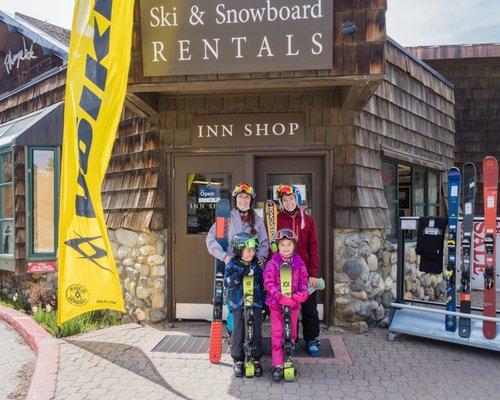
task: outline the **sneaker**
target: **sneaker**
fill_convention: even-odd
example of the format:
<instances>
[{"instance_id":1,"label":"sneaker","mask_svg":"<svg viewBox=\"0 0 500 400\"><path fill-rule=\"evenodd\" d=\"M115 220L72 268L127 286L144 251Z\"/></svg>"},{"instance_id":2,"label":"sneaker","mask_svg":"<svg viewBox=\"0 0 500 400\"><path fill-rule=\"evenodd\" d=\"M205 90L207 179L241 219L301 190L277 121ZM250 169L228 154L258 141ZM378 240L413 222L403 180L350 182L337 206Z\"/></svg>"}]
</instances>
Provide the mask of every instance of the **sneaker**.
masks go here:
<instances>
[{"instance_id":1,"label":"sneaker","mask_svg":"<svg viewBox=\"0 0 500 400\"><path fill-rule=\"evenodd\" d=\"M309 340L307 341L306 342L306 350L308 354L312 357L319 357L319 350L317 344L315 340Z\"/></svg>"},{"instance_id":2,"label":"sneaker","mask_svg":"<svg viewBox=\"0 0 500 400\"><path fill-rule=\"evenodd\" d=\"M319 336L317 337L316 337L315 341L317 346L319 347L321 344L321 337Z\"/></svg>"},{"instance_id":3,"label":"sneaker","mask_svg":"<svg viewBox=\"0 0 500 400\"><path fill-rule=\"evenodd\" d=\"M239 378L243 377L245 368L244 367L244 363L241 361L235 361L233 366L234 376L238 378Z\"/></svg>"},{"instance_id":4,"label":"sneaker","mask_svg":"<svg viewBox=\"0 0 500 400\"><path fill-rule=\"evenodd\" d=\"M262 367L260 361L261 360L254 360L254 368L255 376L257 377L261 377L263 374Z\"/></svg>"},{"instance_id":5,"label":"sneaker","mask_svg":"<svg viewBox=\"0 0 500 400\"><path fill-rule=\"evenodd\" d=\"M283 366L279 365L276 366L272 368L272 379L277 382L279 382L283 377Z\"/></svg>"}]
</instances>

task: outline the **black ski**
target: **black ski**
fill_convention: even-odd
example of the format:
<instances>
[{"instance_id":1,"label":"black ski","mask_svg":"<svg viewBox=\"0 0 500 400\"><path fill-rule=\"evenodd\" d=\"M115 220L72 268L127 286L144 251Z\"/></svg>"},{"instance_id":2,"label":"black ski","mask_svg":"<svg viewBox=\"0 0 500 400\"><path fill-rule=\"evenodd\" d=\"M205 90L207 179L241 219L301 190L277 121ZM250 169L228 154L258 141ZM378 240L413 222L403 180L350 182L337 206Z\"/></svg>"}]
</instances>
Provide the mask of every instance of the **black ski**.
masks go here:
<instances>
[{"instance_id":1,"label":"black ski","mask_svg":"<svg viewBox=\"0 0 500 400\"><path fill-rule=\"evenodd\" d=\"M465 163L463 171L463 196L464 200L463 217L463 231L461 244L462 250L460 290L459 294L460 308L460 313L471 314L471 290L470 286L472 254L473 248L473 224L475 203L476 181L476 169L474 163ZM466 338L470 337L471 321L469 318L459 317L459 333L460 337Z\"/></svg>"}]
</instances>

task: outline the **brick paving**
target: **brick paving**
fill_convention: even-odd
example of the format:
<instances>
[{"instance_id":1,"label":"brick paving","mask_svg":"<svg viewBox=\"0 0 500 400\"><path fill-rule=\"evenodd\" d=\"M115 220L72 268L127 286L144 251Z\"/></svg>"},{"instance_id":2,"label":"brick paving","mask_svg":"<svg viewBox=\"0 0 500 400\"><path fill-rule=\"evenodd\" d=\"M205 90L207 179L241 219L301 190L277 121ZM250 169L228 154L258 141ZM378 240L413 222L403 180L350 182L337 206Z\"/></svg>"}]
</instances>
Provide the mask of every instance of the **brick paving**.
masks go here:
<instances>
[{"instance_id":1,"label":"brick paving","mask_svg":"<svg viewBox=\"0 0 500 400\"><path fill-rule=\"evenodd\" d=\"M273 383L269 377L269 359L264 359L265 374L263 378L239 379L232 377L231 359L225 354L220 365L211 365L206 355L159 353L150 351L168 333L206 335L209 330L209 323L179 323L169 331L132 324L115 327L70 338L62 343L55 399L68 400L86 399L119 400L146 398L150 400L159 399L277 399L404 399L496 399L500 390L500 354L481 350L401 335L393 342L386 341L386 330L376 328L361 336L350 332L334 332L335 339L345 344L348 356L340 354L338 359L328 363L311 360L307 363L298 361L299 378L293 383ZM323 336L333 334L326 331Z\"/></svg>"},{"instance_id":2,"label":"brick paving","mask_svg":"<svg viewBox=\"0 0 500 400\"><path fill-rule=\"evenodd\" d=\"M35 360L35 355L16 331L5 322L0 321L0 399L24 399L31 376Z\"/></svg>"}]
</instances>

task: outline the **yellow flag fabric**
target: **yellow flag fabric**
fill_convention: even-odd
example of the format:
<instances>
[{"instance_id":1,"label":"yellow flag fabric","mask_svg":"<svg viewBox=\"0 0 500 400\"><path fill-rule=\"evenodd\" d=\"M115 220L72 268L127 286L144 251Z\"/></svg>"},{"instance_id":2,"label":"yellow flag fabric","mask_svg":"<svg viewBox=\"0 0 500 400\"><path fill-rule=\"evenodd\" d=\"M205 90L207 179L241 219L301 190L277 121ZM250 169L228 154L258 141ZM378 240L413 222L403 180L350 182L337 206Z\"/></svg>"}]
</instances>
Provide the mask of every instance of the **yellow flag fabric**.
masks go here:
<instances>
[{"instance_id":1,"label":"yellow flag fabric","mask_svg":"<svg viewBox=\"0 0 500 400\"><path fill-rule=\"evenodd\" d=\"M112 309L124 312L124 304L119 277L111 249L102 207L101 188L110 157L125 97L130 62L134 0L76 0L71 34L66 88L60 207L58 255L59 272L58 277L58 325L84 312L101 309Z\"/></svg>"}]
</instances>

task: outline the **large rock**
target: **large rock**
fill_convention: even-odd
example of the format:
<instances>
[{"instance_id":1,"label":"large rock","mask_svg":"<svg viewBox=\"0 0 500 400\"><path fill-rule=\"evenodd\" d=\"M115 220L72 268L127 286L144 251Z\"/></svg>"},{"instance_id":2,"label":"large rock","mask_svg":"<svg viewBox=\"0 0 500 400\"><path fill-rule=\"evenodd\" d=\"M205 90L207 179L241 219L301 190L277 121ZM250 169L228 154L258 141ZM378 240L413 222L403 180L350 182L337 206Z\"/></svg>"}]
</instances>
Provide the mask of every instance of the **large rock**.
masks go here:
<instances>
[{"instance_id":1,"label":"large rock","mask_svg":"<svg viewBox=\"0 0 500 400\"><path fill-rule=\"evenodd\" d=\"M155 265L151 267L150 275L154 277L155 276L164 276L165 274L165 267L162 265Z\"/></svg>"},{"instance_id":2,"label":"large rock","mask_svg":"<svg viewBox=\"0 0 500 400\"><path fill-rule=\"evenodd\" d=\"M121 263L123 265L127 267L130 267L134 265L135 263L133 258L129 257L123 259Z\"/></svg>"},{"instance_id":3,"label":"large rock","mask_svg":"<svg viewBox=\"0 0 500 400\"><path fill-rule=\"evenodd\" d=\"M359 255L365 258L369 258L367 257L372 253L371 250L370 246L366 243L363 243L359 248L358 253L359 251Z\"/></svg>"},{"instance_id":4,"label":"large rock","mask_svg":"<svg viewBox=\"0 0 500 400\"><path fill-rule=\"evenodd\" d=\"M362 292L351 292L351 296L359 300L363 300L361 301L367 300L368 296L366 292L364 291L360 291Z\"/></svg>"},{"instance_id":5,"label":"large rock","mask_svg":"<svg viewBox=\"0 0 500 400\"><path fill-rule=\"evenodd\" d=\"M390 277L393 282L396 282L397 280L397 265L392 265L391 268L390 273Z\"/></svg>"},{"instance_id":6,"label":"large rock","mask_svg":"<svg viewBox=\"0 0 500 400\"><path fill-rule=\"evenodd\" d=\"M337 304L336 316L339 320L347 322L356 322L364 320L358 313L361 303L358 299L347 304Z\"/></svg>"},{"instance_id":7,"label":"large rock","mask_svg":"<svg viewBox=\"0 0 500 400\"><path fill-rule=\"evenodd\" d=\"M417 260L417 255L414 247L412 247L405 250L405 261L409 262L407 263L415 264Z\"/></svg>"},{"instance_id":8,"label":"large rock","mask_svg":"<svg viewBox=\"0 0 500 400\"><path fill-rule=\"evenodd\" d=\"M133 301L134 306L140 308L145 309L147 306L147 302L142 299L139 298L135 298Z\"/></svg>"},{"instance_id":9,"label":"large rock","mask_svg":"<svg viewBox=\"0 0 500 400\"><path fill-rule=\"evenodd\" d=\"M121 228L115 231L117 240L120 244L125 246L132 247L136 246L138 243L137 238L138 240L138 233L137 233L133 231Z\"/></svg>"},{"instance_id":10,"label":"large rock","mask_svg":"<svg viewBox=\"0 0 500 400\"><path fill-rule=\"evenodd\" d=\"M141 299L145 299L148 298L151 294L151 290L149 287L139 286L138 286L136 290L136 296Z\"/></svg>"},{"instance_id":11,"label":"large rock","mask_svg":"<svg viewBox=\"0 0 500 400\"><path fill-rule=\"evenodd\" d=\"M146 257L156 253L156 249L154 246L148 245L144 245L140 247L140 252L143 256L147 256Z\"/></svg>"},{"instance_id":12,"label":"large rock","mask_svg":"<svg viewBox=\"0 0 500 400\"><path fill-rule=\"evenodd\" d=\"M381 296L381 301L384 308L390 308L391 303L394 301L394 298L391 292L392 291L384 291Z\"/></svg>"},{"instance_id":13,"label":"large rock","mask_svg":"<svg viewBox=\"0 0 500 400\"><path fill-rule=\"evenodd\" d=\"M157 254L153 254L153 255L148 256L147 261L149 265L163 265L165 261L165 257Z\"/></svg>"},{"instance_id":14,"label":"large rock","mask_svg":"<svg viewBox=\"0 0 500 400\"><path fill-rule=\"evenodd\" d=\"M351 281L351 280L345 273L339 272L334 275L335 277L335 282L342 283L350 283Z\"/></svg>"},{"instance_id":15,"label":"large rock","mask_svg":"<svg viewBox=\"0 0 500 400\"><path fill-rule=\"evenodd\" d=\"M368 265L364 258L359 258L357 261L361 264L363 269L361 275L361 277L363 280L367 280L370 274L369 266Z\"/></svg>"},{"instance_id":16,"label":"large rock","mask_svg":"<svg viewBox=\"0 0 500 400\"><path fill-rule=\"evenodd\" d=\"M162 293L156 293L151 296L151 298L152 308L157 309L163 309L165 306L165 295Z\"/></svg>"},{"instance_id":17,"label":"large rock","mask_svg":"<svg viewBox=\"0 0 500 400\"><path fill-rule=\"evenodd\" d=\"M150 266L147 264L140 264L139 271L142 276L149 276L150 272Z\"/></svg>"},{"instance_id":18,"label":"large rock","mask_svg":"<svg viewBox=\"0 0 500 400\"><path fill-rule=\"evenodd\" d=\"M127 246L119 246L117 253L117 258L120 260L130 256L131 252L131 248Z\"/></svg>"},{"instance_id":19,"label":"large rock","mask_svg":"<svg viewBox=\"0 0 500 400\"><path fill-rule=\"evenodd\" d=\"M129 287L129 292L133 299L136 295L136 292L137 282L133 281L131 281Z\"/></svg>"},{"instance_id":20,"label":"large rock","mask_svg":"<svg viewBox=\"0 0 500 400\"><path fill-rule=\"evenodd\" d=\"M139 279L140 275L140 273L135 269L131 267L127 267L127 274L130 279L136 281Z\"/></svg>"},{"instance_id":21,"label":"large rock","mask_svg":"<svg viewBox=\"0 0 500 400\"><path fill-rule=\"evenodd\" d=\"M376 255L374 254L370 254L367 259L367 263L369 268L369 271L372 272L378 270L378 260Z\"/></svg>"},{"instance_id":22,"label":"large rock","mask_svg":"<svg viewBox=\"0 0 500 400\"><path fill-rule=\"evenodd\" d=\"M360 239L358 234L350 234L345 237L344 242L345 246L355 247L356 248L358 247L360 243Z\"/></svg>"},{"instance_id":23,"label":"large rock","mask_svg":"<svg viewBox=\"0 0 500 400\"><path fill-rule=\"evenodd\" d=\"M151 322L156 323L166 319L166 313L162 310L156 309L152 309L149 314L150 320Z\"/></svg>"},{"instance_id":24,"label":"large rock","mask_svg":"<svg viewBox=\"0 0 500 400\"><path fill-rule=\"evenodd\" d=\"M343 270L343 272L352 280L356 279L360 276L363 271L363 265L357 260L349 260L344 263Z\"/></svg>"},{"instance_id":25,"label":"large rock","mask_svg":"<svg viewBox=\"0 0 500 400\"><path fill-rule=\"evenodd\" d=\"M350 289L348 284L344 283L334 284L334 292L336 296L344 296L349 294L350 293Z\"/></svg>"},{"instance_id":26,"label":"large rock","mask_svg":"<svg viewBox=\"0 0 500 400\"><path fill-rule=\"evenodd\" d=\"M338 305L346 305L350 303L352 301L347 297L336 297L335 299L335 303Z\"/></svg>"},{"instance_id":27,"label":"large rock","mask_svg":"<svg viewBox=\"0 0 500 400\"><path fill-rule=\"evenodd\" d=\"M346 260L350 260L354 259L358 257L358 249L354 247L350 246L345 246L343 251L342 255Z\"/></svg>"},{"instance_id":28,"label":"large rock","mask_svg":"<svg viewBox=\"0 0 500 400\"><path fill-rule=\"evenodd\" d=\"M162 240L158 240L155 244L156 253L159 255L163 255L165 250L165 242Z\"/></svg>"},{"instance_id":29,"label":"large rock","mask_svg":"<svg viewBox=\"0 0 500 400\"><path fill-rule=\"evenodd\" d=\"M380 249L382 245L382 241L381 240L378 236L374 235L373 235L369 242L369 244L371 248L372 253L377 253Z\"/></svg>"},{"instance_id":30,"label":"large rock","mask_svg":"<svg viewBox=\"0 0 500 400\"><path fill-rule=\"evenodd\" d=\"M142 246L148 243L148 234L146 233L140 233L137 238L137 241L140 246Z\"/></svg>"},{"instance_id":31,"label":"large rock","mask_svg":"<svg viewBox=\"0 0 500 400\"><path fill-rule=\"evenodd\" d=\"M153 282L153 291L156 291L163 292L165 288L165 280L162 278L155 278Z\"/></svg>"},{"instance_id":32,"label":"large rock","mask_svg":"<svg viewBox=\"0 0 500 400\"><path fill-rule=\"evenodd\" d=\"M147 319L147 315L146 311L140 308L137 308L135 311L135 315L139 321L145 321Z\"/></svg>"}]
</instances>

